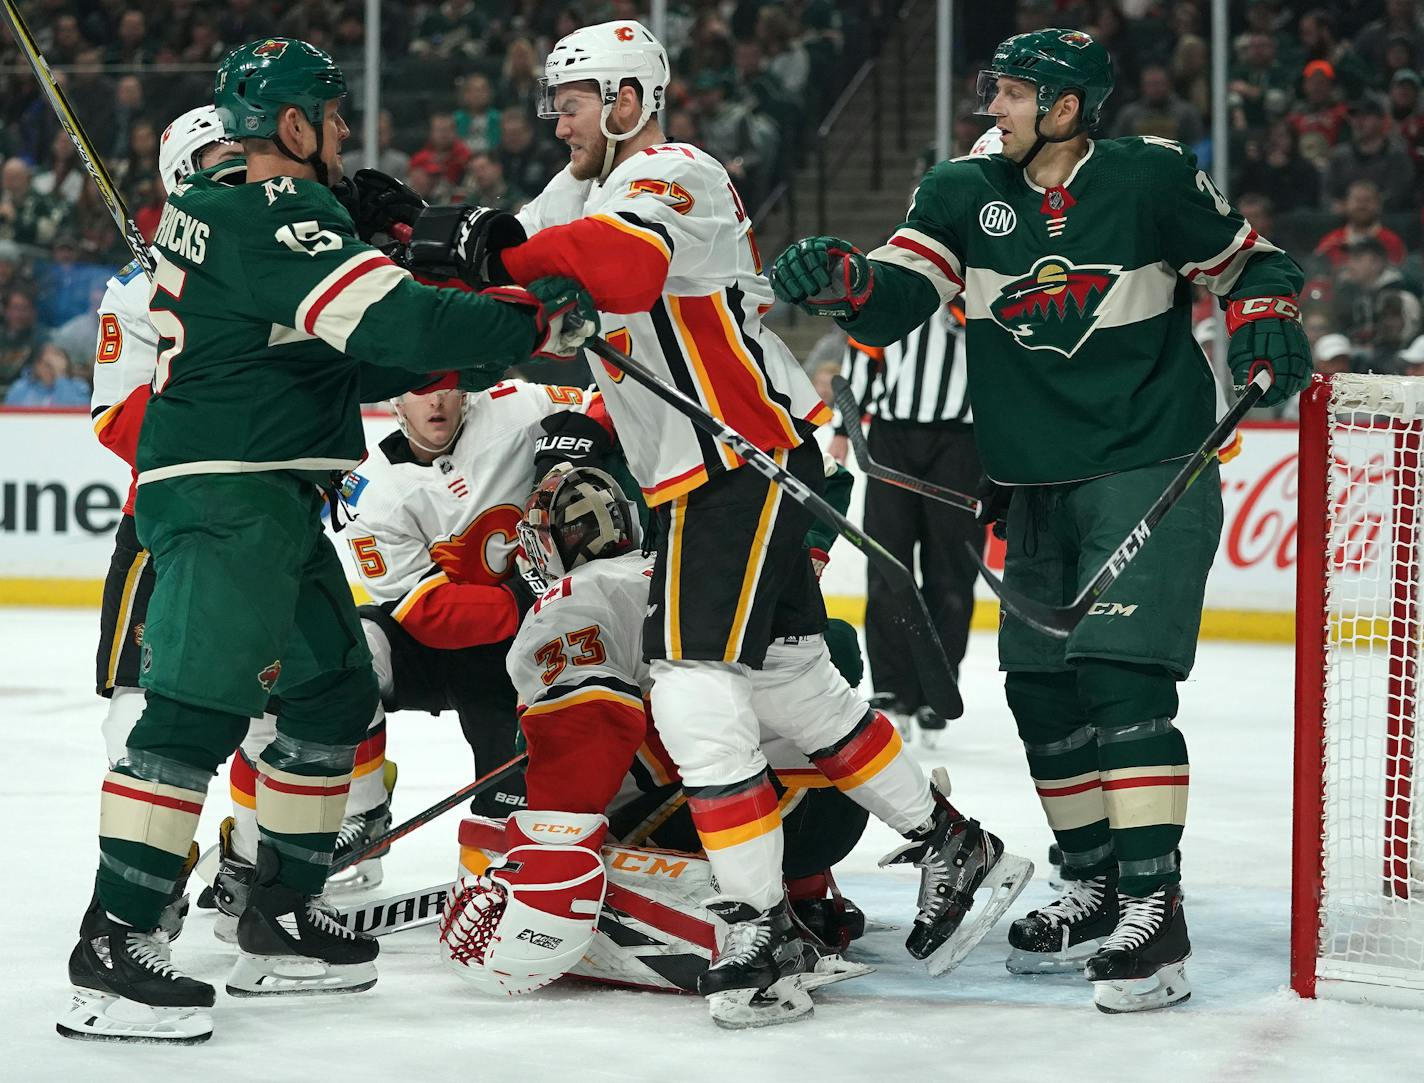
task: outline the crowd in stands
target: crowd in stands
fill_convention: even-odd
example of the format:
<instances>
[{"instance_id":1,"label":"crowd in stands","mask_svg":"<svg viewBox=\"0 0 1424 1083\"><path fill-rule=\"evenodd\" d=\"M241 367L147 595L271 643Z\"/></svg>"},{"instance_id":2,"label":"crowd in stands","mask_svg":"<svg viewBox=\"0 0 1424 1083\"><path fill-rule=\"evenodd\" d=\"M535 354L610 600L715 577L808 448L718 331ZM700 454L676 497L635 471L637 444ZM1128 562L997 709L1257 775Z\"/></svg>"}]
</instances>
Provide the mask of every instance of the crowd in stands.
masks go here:
<instances>
[{"instance_id":1,"label":"crowd in stands","mask_svg":"<svg viewBox=\"0 0 1424 1083\"><path fill-rule=\"evenodd\" d=\"M1424 277L1420 215L1424 178L1424 0L1251 0L1232 4L1229 132L1232 197L1260 231L1299 259L1310 275L1303 306L1322 367L1424 374ZM592 20L648 17L639 0L438 0L383 0L377 168L404 177L431 202L467 201L515 209L541 189L567 156L535 109L543 56L557 38ZM156 174L157 141L171 117L210 98L212 68L229 48L266 33L299 36L327 48L346 67L350 83L348 163L367 163L360 143L365 27L363 0L45 0L26 5L31 26L141 228L151 235L164 199ZM796 165L814 126L901 7L889 0L669 0L666 38L675 75L662 123L671 138L699 144L725 163L751 209ZM14 46L0 54L0 395L9 403L68 404L84 401L92 363L95 304L110 273L129 258L108 212ZM1156 135L1188 145L1211 168L1209 0L1019 0L962 24L960 65L967 77L957 102L971 103L978 41L1050 25L1080 26L1110 47L1119 87L1105 109L1103 135ZM965 104L954 132L963 154L986 123ZM1201 340L1211 350L1212 301L1201 298Z\"/></svg>"}]
</instances>

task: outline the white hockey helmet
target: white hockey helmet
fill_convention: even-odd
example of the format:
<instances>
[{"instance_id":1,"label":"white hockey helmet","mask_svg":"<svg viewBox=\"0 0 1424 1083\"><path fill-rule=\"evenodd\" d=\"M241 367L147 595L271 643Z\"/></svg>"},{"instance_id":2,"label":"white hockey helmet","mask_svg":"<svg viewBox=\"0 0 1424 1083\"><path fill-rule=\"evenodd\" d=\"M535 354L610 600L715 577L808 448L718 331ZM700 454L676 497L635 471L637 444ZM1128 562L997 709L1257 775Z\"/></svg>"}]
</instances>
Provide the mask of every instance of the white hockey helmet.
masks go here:
<instances>
[{"instance_id":1,"label":"white hockey helmet","mask_svg":"<svg viewBox=\"0 0 1424 1083\"><path fill-rule=\"evenodd\" d=\"M985 156L1003 152L1003 139L1001 130L996 126L992 126L979 136L971 148L970 155L975 156Z\"/></svg>"},{"instance_id":2,"label":"white hockey helmet","mask_svg":"<svg viewBox=\"0 0 1424 1083\"><path fill-rule=\"evenodd\" d=\"M558 41L545 60L545 76L540 80L538 115L544 119L556 119L559 115L552 104L557 86L587 80L598 84L603 103L599 127L609 142L609 152L605 163L604 178L611 164L613 144L636 135L654 114L663 108L671 71L666 50L651 32L638 21L617 20L580 28ZM608 129L607 122L624 80L633 80L639 88L642 106L641 117L628 132L614 133Z\"/></svg>"},{"instance_id":3,"label":"white hockey helmet","mask_svg":"<svg viewBox=\"0 0 1424 1083\"><path fill-rule=\"evenodd\" d=\"M216 142L230 142L213 105L206 105L191 110L179 116L163 131L159 145L159 170L166 194L170 194L183 179L198 170L198 159L203 149Z\"/></svg>"},{"instance_id":4,"label":"white hockey helmet","mask_svg":"<svg viewBox=\"0 0 1424 1083\"><path fill-rule=\"evenodd\" d=\"M642 540L638 511L612 476L599 469L562 463L550 470L526 500L517 532L526 557L546 582L552 584L589 560L620 555L629 551Z\"/></svg>"}]
</instances>

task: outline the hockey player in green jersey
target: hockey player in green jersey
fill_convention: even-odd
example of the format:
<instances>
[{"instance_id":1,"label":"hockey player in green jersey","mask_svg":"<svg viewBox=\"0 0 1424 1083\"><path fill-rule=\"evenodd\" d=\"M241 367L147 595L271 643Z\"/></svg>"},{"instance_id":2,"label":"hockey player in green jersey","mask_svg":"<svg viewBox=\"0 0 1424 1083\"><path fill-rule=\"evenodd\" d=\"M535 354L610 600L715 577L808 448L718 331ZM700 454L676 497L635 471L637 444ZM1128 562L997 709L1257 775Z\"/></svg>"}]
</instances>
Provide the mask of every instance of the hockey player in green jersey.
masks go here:
<instances>
[{"instance_id":1,"label":"hockey player in green jersey","mask_svg":"<svg viewBox=\"0 0 1424 1083\"><path fill-rule=\"evenodd\" d=\"M1002 43L980 81L981 113L993 117L1004 139L1002 153L941 162L921 181L905 223L869 257L834 236L803 239L778 257L771 276L778 298L835 319L864 344L890 344L961 293L967 312L968 375L981 457L990 479L1008 489L1006 583L1050 605L1066 605L1110 555L1213 425L1214 377L1190 333L1192 285L1204 285L1226 305L1230 368L1241 385L1263 367L1275 380L1262 403L1279 403L1301 389L1311 368L1296 301L1302 272L1232 207L1182 145L1153 137L1095 141L1089 137L1114 82L1105 48L1078 30L1051 29L1015 36ZM1188 769L1176 688L1193 664L1206 578L1219 540L1223 510L1215 465L1161 525L1132 567L1064 642L1044 636L1008 614L1001 625L999 648L1006 689L1037 792L1064 856L1066 892L1012 925L1010 971L1085 970L1104 1011L1136 1011L1181 1002L1190 991L1182 967L1190 951L1175 854L1185 817Z\"/></svg>"},{"instance_id":2,"label":"hockey player in green jersey","mask_svg":"<svg viewBox=\"0 0 1424 1083\"><path fill-rule=\"evenodd\" d=\"M143 635L140 669L148 703L102 787L99 876L68 967L75 994L58 1027L67 1037L192 1042L209 1037L214 988L177 972L157 923L187 859L209 781L273 693L281 699L276 735L258 760L257 812L260 836L254 881L238 930L240 957L226 988L234 995L359 991L375 983L376 941L347 932L320 902L349 786L354 752L378 700L371 659L341 566L320 522L325 495L365 454L359 405L432 383L436 370L456 369L473 389L493 385L507 366L535 354L570 356L598 324L590 299L572 282L546 279L492 297L424 286L363 240L329 187L341 180L343 75L325 53L301 41L273 37L229 53L217 72L214 104L228 136L243 142L246 182L230 184L234 162L191 176L173 190L158 227L151 313L160 340L153 394L138 445L137 533L158 571ZM584 322L566 329L565 317L577 308Z\"/></svg>"}]
</instances>

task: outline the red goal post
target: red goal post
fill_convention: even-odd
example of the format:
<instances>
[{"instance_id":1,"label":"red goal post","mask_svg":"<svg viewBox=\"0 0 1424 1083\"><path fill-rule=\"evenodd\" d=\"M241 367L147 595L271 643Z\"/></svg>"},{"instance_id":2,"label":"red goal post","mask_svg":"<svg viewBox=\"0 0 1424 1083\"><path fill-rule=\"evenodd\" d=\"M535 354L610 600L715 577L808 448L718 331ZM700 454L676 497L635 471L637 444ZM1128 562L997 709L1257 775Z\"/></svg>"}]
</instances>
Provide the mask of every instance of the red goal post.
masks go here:
<instances>
[{"instance_id":1,"label":"red goal post","mask_svg":"<svg viewBox=\"0 0 1424 1083\"><path fill-rule=\"evenodd\" d=\"M1291 981L1298 994L1424 1008L1424 794L1415 796L1424 776L1415 754L1415 730L1420 710L1421 628L1420 593L1424 570L1424 461L1424 378L1345 374L1315 378L1301 398L1299 484Z\"/></svg>"}]
</instances>

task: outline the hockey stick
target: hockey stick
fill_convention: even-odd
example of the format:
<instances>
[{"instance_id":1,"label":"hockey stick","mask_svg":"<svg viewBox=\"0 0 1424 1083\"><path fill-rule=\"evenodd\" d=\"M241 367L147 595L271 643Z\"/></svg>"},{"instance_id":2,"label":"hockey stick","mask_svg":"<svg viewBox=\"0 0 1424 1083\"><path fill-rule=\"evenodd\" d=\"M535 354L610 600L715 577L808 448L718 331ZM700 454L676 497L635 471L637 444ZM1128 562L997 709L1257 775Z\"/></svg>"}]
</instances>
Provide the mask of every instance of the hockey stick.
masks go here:
<instances>
[{"instance_id":1,"label":"hockey stick","mask_svg":"<svg viewBox=\"0 0 1424 1083\"><path fill-rule=\"evenodd\" d=\"M354 865L384 850L394 842L464 801L474 797L516 772L527 761L528 755L526 751L482 776L464 788L459 790L345 856L341 861L333 863L330 872L334 873Z\"/></svg>"},{"instance_id":2,"label":"hockey stick","mask_svg":"<svg viewBox=\"0 0 1424 1083\"><path fill-rule=\"evenodd\" d=\"M338 908L336 917L341 924L358 933L378 937L433 923L439 920L453 882L435 885L409 893Z\"/></svg>"},{"instance_id":3,"label":"hockey stick","mask_svg":"<svg viewBox=\"0 0 1424 1083\"><path fill-rule=\"evenodd\" d=\"M1112 553L1093 579L1068 606L1056 607L1036 601L1008 588L988 567L976 547L967 545L986 582L999 598L1007 612L1041 633L1060 639L1066 638L1109 588L1122 576L1133 559L1138 555L1156 527L1216 457L1223 443L1272 384L1267 372L1258 372L1237 401L1211 431L1202 445L1188 460L1138 523Z\"/></svg>"},{"instance_id":4,"label":"hockey stick","mask_svg":"<svg viewBox=\"0 0 1424 1083\"><path fill-rule=\"evenodd\" d=\"M976 498L914 477L876 463L871 456L861 424L861 409L848 382L838 374L832 380L835 403L840 412L848 440L858 464L865 475L968 512L977 517L982 503Z\"/></svg>"},{"instance_id":5,"label":"hockey stick","mask_svg":"<svg viewBox=\"0 0 1424 1083\"><path fill-rule=\"evenodd\" d=\"M148 245L132 219L100 156L95 151L61 87L57 83L28 26L15 0L1 0L6 20L59 121L72 142L80 161L95 183L126 243L147 276L152 279L157 267Z\"/></svg>"},{"instance_id":6,"label":"hockey stick","mask_svg":"<svg viewBox=\"0 0 1424 1083\"><path fill-rule=\"evenodd\" d=\"M593 337L584 346L606 363L629 377L690 420L692 424L732 450L759 473L861 550L882 573L898 606L898 616L912 634L908 637L928 704L944 719L956 719L963 715L963 703L925 601L910 571L877 541L858 528L764 452L686 395L601 338Z\"/></svg>"}]
</instances>

